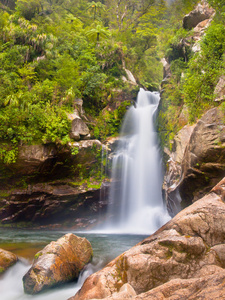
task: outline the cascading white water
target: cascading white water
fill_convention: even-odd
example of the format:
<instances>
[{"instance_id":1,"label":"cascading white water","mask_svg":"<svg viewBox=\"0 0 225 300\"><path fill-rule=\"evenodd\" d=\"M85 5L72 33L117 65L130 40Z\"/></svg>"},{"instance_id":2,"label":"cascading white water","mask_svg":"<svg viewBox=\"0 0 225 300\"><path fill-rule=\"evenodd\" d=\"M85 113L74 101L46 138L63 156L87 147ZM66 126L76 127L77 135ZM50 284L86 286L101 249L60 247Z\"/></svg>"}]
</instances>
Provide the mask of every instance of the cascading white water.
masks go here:
<instances>
[{"instance_id":1,"label":"cascading white water","mask_svg":"<svg viewBox=\"0 0 225 300\"><path fill-rule=\"evenodd\" d=\"M122 129L119 143L116 154L113 159L112 172L112 181L109 199L109 216L113 216L109 223L111 228L117 231L132 233L150 233L154 231L170 219L164 206L162 196L162 173L161 160L157 136L154 125L155 118L160 98L158 93L145 91L141 88L137 98L136 107L131 107L126 114Z\"/></svg>"}]
</instances>

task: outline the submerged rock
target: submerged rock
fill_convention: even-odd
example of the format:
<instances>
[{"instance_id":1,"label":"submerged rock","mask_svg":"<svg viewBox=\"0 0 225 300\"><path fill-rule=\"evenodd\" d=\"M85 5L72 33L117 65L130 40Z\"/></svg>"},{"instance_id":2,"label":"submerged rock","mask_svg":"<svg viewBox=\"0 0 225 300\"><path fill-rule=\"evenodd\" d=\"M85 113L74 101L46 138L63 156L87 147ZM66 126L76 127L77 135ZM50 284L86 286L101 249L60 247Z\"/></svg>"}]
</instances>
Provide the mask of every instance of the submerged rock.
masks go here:
<instances>
[{"instance_id":1,"label":"submerged rock","mask_svg":"<svg viewBox=\"0 0 225 300\"><path fill-rule=\"evenodd\" d=\"M11 266L17 262L18 258L16 255L8 251L1 249L0 250L0 274L4 272Z\"/></svg>"},{"instance_id":2,"label":"submerged rock","mask_svg":"<svg viewBox=\"0 0 225 300\"><path fill-rule=\"evenodd\" d=\"M157 232L124 253L111 262L104 268L88 278L81 289L71 300L106 299L124 299L119 297L122 288L125 284L129 284L132 288L126 297L130 299L222 299L224 294L225 284L224 256L225 250L224 238L225 234L225 204L223 203L221 195L225 193L225 178L216 188L207 195L179 213L174 218L161 228ZM135 296L133 289L137 295Z\"/></svg>"},{"instance_id":3,"label":"submerged rock","mask_svg":"<svg viewBox=\"0 0 225 300\"><path fill-rule=\"evenodd\" d=\"M52 242L46 246L43 250L39 251L35 256L35 259L32 266L23 278L24 289L25 293L31 294L35 294L43 290L78 278L80 272L87 263L89 263L92 258L93 252L90 242L84 238L78 237L73 234L69 233L59 239L55 242Z\"/></svg>"}]
</instances>

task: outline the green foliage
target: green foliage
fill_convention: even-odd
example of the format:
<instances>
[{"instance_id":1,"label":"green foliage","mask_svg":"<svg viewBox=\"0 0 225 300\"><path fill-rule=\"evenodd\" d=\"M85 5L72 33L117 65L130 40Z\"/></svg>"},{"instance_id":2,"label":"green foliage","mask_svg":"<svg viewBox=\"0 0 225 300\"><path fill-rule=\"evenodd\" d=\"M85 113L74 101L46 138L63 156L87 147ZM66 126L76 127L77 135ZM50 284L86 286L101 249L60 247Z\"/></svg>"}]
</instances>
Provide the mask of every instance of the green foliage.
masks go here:
<instances>
[{"instance_id":1,"label":"green foliage","mask_svg":"<svg viewBox=\"0 0 225 300\"><path fill-rule=\"evenodd\" d=\"M119 107L112 112L111 112L107 110L103 110L101 114L99 116L96 121L97 121L96 124L93 129L93 135L97 138L103 140L110 136L117 135L121 126L122 121L127 109L130 105L130 101L125 101L121 103Z\"/></svg>"},{"instance_id":2,"label":"green foliage","mask_svg":"<svg viewBox=\"0 0 225 300\"><path fill-rule=\"evenodd\" d=\"M224 24L225 22L225 5L224 0L208 0L208 2L216 11L216 15L215 20Z\"/></svg>"},{"instance_id":3,"label":"green foliage","mask_svg":"<svg viewBox=\"0 0 225 300\"><path fill-rule=\"evenodd\" d=\"M2 146L2 148L0 150L0 160L2 160L4 164L8 164L15 163L17 158L18 150L16 146L11 146L11 148L8 144L4 143ZM12 131L10 127L9 130L10 131Z\"/></svg>"},{"instance_id":4,"label":"green foliage","mask_svg":"<svg viewBox=\"0 0 225 300\"><path fill-rule=\"evenodd\" d=\"M96 40L97 44L100 40L100 39L109 37L111 34L109 30L108 32L108 29L104 27L99 23L94 23L93 25L92 23L92 28L88 29L86 33L87 37L91 39Z\"/></svg>"},{"instance_id":5,"label":"green foliage","mask_svg":"<svg viewBox=\"0 0 225 300\"><path fill-rule=\"evenodd\" d=\"M205 57L205 59L210 60L211 63L222 61L221 59L225 52L225 28L223 24L219 24L213 23L208 29L206 34L203 40L201 47L203 54Z\"/></svg>"},{"instance_id":6,"label":"green foliage","mask_svg":"<svg viewBox=\"0 0 225 300\"><path fill-rule=\"evenodd\" d=\"M176 52L181 40L193 34L182 29L182 17L196 5L197 0L174 0L169 6L165 1L151 0L107 0L103 1L73 0L60 1L52 0L17 0L13 6L11 1L4 1L7 12L0 11L0 159L6 163L15 162L19 145L52 142L65 144L70 141L69 135L70 125L66 113L73 111L76 98L83 98L85 111L96 118L96 125L92 127L93 136L104 140L107 136L117 134L128 103L125 102L113 112L103 108L115 101L118 89L124 91L127 87L121 78L126 75L124 68L131 70L139 84L151 90L158 89L162 78L162 65L160 61L165 54L170 58L172 75L165 92L167 100L162 109L161 121L171 131L180 129L181 123L177 125L175 121L179 116L184 103L188 109L190 120L194 121L212 102L212 92L218 78L224 71L224 29L223 20L224 6L222 0L208 0L212 6L220 9L216 22L208 31L202 44L202 54L192 58L188 46Z\"/></svg>"},{"instance_id":7,"label":"green foliage","mask_svg":"<svg viewBox=\"0 0 225 300\"><path fill-rule=\"evenodd\" d=\"M199 118L207 109L211 107L216 105L213 100L214 96L213 92L218 81L219 77L224 71L224 60L223 56L225 51L225 30L223 25L214 23L208 29L204 38L201 45L201 52L199 53L190 61L188 69L185 76L185 80L183 86L184 97L184 101L187 105L189 110L190 116L190 121L192 122Z\"/></svg>"},{"instance_id":8,"label":"green foliage","mask_svg":"<svg viewBox=\"0 0 225 300\"><path fill-rule=\"evenodd\" d=\"M159 130L164 144L170 146L170 141L181 127L188 121L191 123L196 122L206 110L217 105L214 99L214 91L220 77L225 74L224 63L225 59L224 55L225 51L225 31L222 19L216 18L210 25L201 41L201 50L194 55L189 52L188 48L183 51L183 47L181 42L185 37L187 45L191 41L192 31L178 30L176 34L168 40L167 48L163 49L170 61L170 67L172 75L165 86L163 97L164 99L159 116ZM219 1L210 1L211 4L215 3L219 4Z\"/></svg>"},{"instance_id":9,"label":"green foliage","mask_svg":"<svg viewBox=\"0 0 225 300\"><path fill-rule=\"evenodd\" d=\"M91 1L93 2L89 3L88 2L87 9L88 9L93 12L93 17L95 21L96 17L98 19L100 19L101 15L101 12L104 11L105 11L105 5L100 2Z\"/></svg>"},{"instance_id":10,"label":"green foliage","mask_svg":"<svg viewBox=\"0 0 225 300\"><path fill-rule=\"evenodd\" d=\"M75 156L76 155L79 153L79 147L75 147L77 146L71 148L71 154Z\"/></svg>"}]
</instances>

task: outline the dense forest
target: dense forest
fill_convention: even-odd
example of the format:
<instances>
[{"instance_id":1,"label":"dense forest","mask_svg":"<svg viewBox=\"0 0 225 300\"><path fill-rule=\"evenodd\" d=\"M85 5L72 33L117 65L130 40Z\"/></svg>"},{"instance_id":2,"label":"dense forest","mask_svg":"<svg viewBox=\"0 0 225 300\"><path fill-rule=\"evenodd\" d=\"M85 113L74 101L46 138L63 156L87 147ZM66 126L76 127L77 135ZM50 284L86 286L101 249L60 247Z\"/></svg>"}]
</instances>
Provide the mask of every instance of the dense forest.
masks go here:
<instances>
[{"instance_id":1,"label":"dense forest","mask_svg":"<svg viewBox=\"0 0 225 300\"><path fill-rule=\"evenodd\" d=\"M202 51L194 55L187 50L185 55L177 54L176 47L182 39L192 34L191 30L182 29L182 17L196 5L197 0L176 0L172 1L154 0L115 0L111 1L103 0L99 2L84 0L0 0L0 159L5 164L16 162L19 145L55 142L61 144L69 144L70 121L66 115L74 110L74 99L83 98L86 113L93 118L89 125L92 133L92 137L102 140L109 136L117 133L126 108L127 103L112 111L102 110L118 98L119 93L132 90L136 93L140 86L150 90L159 90L163 75L162 57L167 57L171 62L172 75L166 85L163 105L159 118L159 130L163 132L162 139L166 144L183 125L176 122L183 105L186 105L188 113L188 122L193 122L210 106L216 105L213 101L213 91L219 78L224 72L225 33L224 24L224 15L225 11L223 0L213 0L207 1L218 11L202 42ZM139 86L131 86L125 79L126 75L125 68L131 70Z\"/></svg>"}]
</instances>

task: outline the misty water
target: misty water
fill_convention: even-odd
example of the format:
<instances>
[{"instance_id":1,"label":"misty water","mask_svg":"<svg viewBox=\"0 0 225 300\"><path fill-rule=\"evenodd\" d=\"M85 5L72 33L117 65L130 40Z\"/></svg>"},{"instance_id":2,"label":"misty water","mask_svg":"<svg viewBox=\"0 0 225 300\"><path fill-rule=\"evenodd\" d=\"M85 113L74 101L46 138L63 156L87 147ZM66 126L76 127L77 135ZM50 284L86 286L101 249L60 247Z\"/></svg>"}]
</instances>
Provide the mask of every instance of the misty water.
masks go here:
<instances>
[{"instance_id":1,"label":"misty water","mask_svg":"<svg viewBox=\"0 0 225 300\"><path fill-rule=\"evenodd\" d=\"M126 115L124 120L116 153L113 158L110 194L109 197L109 220L107 226L109 230L119 232L148 234L152 233L169 220L169 216L165 207L162 196L162 185L163 179L162 162L161 158L157 132L155 126L156 116L160 98L159 93L155 92L151 92L140 89L135 106L130 107Z\"/></svg>"},{"instance_id":2,"label":"misty water","mask_svg":"<svg viewBox=\"0 0 225 300\"><path fill-rule=\"evenodd\" d=\"M42 293L38 295L28 295L24 294L23 289L22 278L30 267L35 253L40 250L49 243L56 240L68 232L62 231L38 231L12 230L9 229L5 230L0 230L0 248L9 250L18 255L19 261L5 273L0 278L0 300L65 300L72 296L74 296L88 276L105 266L110 261L139 242L144 239L145 236L141 235L127 235L83 233L79 232L71 232L79 236L86 237L91 242L94 254L93 261L85 268L77 282L73 282Z\"/></svg>"}]
</instances>

